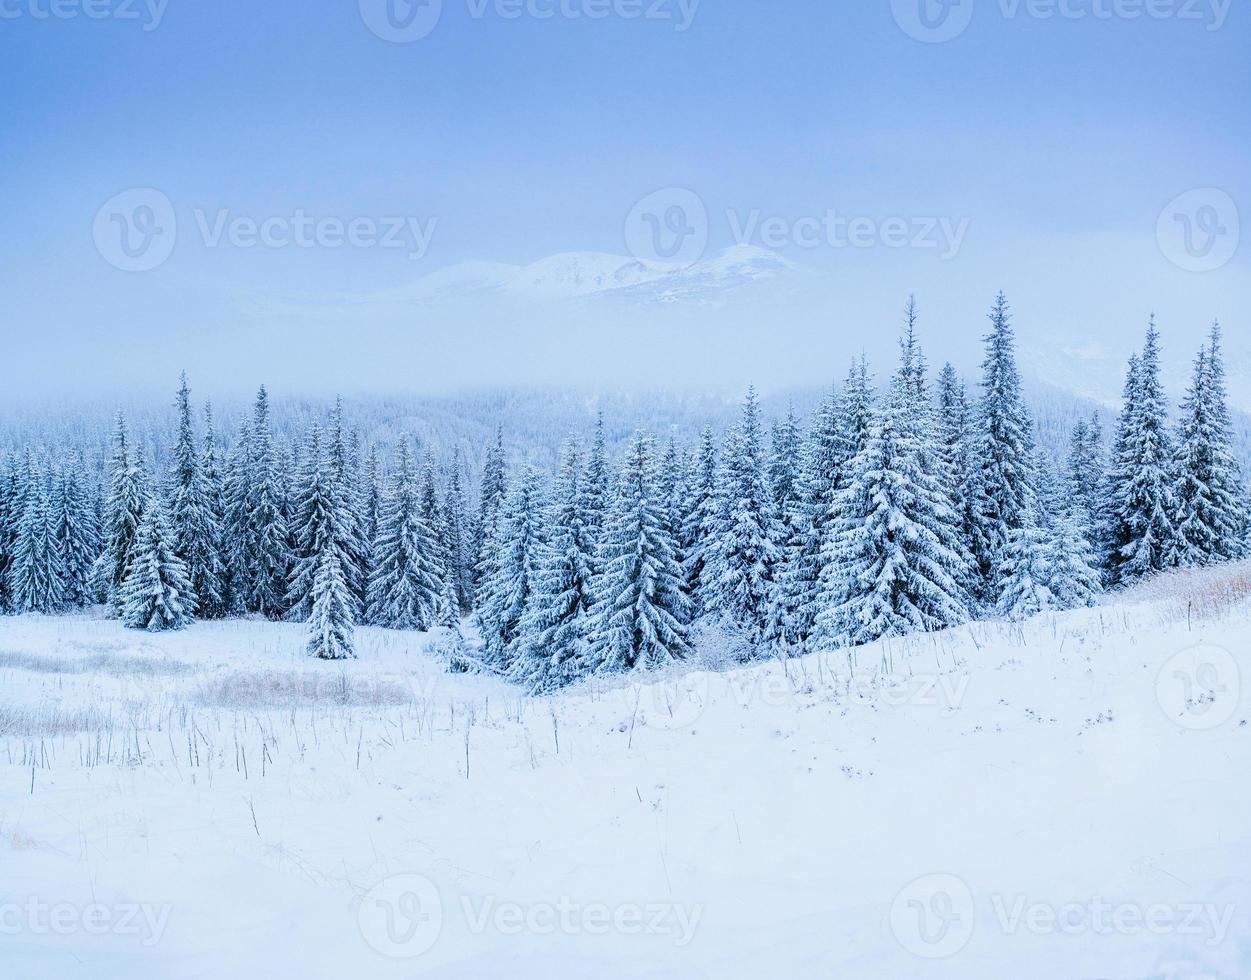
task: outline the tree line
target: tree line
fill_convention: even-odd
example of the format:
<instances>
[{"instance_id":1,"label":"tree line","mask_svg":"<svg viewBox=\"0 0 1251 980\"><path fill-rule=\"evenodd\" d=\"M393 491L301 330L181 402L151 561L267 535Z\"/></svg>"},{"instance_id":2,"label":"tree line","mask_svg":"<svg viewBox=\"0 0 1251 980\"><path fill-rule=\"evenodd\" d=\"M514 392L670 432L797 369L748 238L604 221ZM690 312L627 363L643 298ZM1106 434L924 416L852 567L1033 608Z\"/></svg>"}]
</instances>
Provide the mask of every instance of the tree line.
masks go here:
<instances>
[{"instance_id":1,"label":"tree line","mask_svg":"<svg viewBox=\"0 0 1251 980\"><path fill-rule=\"evenodd\" d=\"M387 463L345 427L340 403L293 446L275 442L264 386L228 452L219 451L211 408L206 405L198 434L185 374L176 398L177 432L165 472L154 474L117 415L104 486L95 486L80 456L55 458L33 447L11 456L0 473L0 611L51 613L101 602L129 628L178 629L194 619L249 615L305 622L310 656L351 658L355 625L449 632L453 668L496 672L538 693L588 676L655 668L687 658L702 635L713 636L740 658L848 646L956 625L984 615L1013 618L1092 604L1101 590L1128 585L1162 569L1204 565L1244 557L1248 532L1248 497L1234 456L1219 325L1213 324L1172 427L1160 378L1158 331L1152 317L1143 349L1130 358L1120 416L1109 446L1095 417L1077 422L1066 461L1053 460L1037 448L1033 422L1022 398L1010 309L1001 293L990 311L979 390L974 397L949 363L932 380L918 337L916 303L907 305L897 365L878 392L862 357L804 426L791 411L767 428L754 392L749 390L737 422L720 441L708 426L692 446L636 432L619 461L609 460L601 416L588 446L571 436L554 477L526 465L511 473L500 432L487 454L475 507L470 506L456 452L443 470L428 451L418 460L402 440Z\"/></svg>"}]
</instances>

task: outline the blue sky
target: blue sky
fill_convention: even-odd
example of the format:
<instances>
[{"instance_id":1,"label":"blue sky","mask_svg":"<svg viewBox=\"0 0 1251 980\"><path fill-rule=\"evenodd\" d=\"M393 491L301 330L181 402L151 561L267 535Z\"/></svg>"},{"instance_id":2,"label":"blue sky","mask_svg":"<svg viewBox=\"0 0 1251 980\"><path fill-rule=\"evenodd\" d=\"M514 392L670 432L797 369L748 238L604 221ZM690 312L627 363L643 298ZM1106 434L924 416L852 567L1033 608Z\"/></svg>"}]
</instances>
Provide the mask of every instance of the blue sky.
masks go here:
<instances>
[{"instance_id":1,"label":"blue sky","mask_svg":"<svg viewBox=\"0 0 1251 980\"><path fill-rule=\"evenodd\" d=\"M1250 221L1251 12L1213 0L1070 0L1061 10L1040 0L964 0L946 14L952 24L972 10L967 30L942 44L917 41L905 29L921 0L858 3L641 0L655 15L629 19L630 0L562 0L504 0L444 0L437 24L425 38L394 44L375 35L357 3L62 0L61 16L48 16L50 0L0 0L0 204L6 217L0 252L7 357L0 379L10 395L158 386L184 363L214 385L252 384L262 376L299 388L417 387L432 373L444 385L570 377L582 383L621 383L608 355L621 334L604 337L604 355L562 365L556 343L540 356L520 345L492 368L458 359L455 337L473 340L477 314L381 327L363 336L417 359L428 349L457 362L403 372L372 367L345 322L326 312L314 327L274 310L315 297L322 312L468 259L525 264L564 251L628 252L622 229L633 203L658 188L690 188L707 207L709 254L734 242L729 213L797 221L835 210L848 216L965 219L968 233L954 259L917 249L804 247L786 239L778 251L833 278L828 310L808 309L775 326L788 344L816 343L820 357L771 364L766 386L837 373L862 332L892 332L904 297L915 289L938 337L976 340L982 312L1000 287L1014 300L1023 336L1112 337L1118 358L1153 308L1177 339L1179 365L1208 320L1221 315L1236 344L1251 300L1245 241L1214 271L1181 269L1156 238L1161 209L1183 192L1211 187L1225 197L1190 199L1196 222L1213 216L1229 242L1230 203ZM195 216L223 213L233 219L412 217L433 230L419 259L403 248L209 246ZM157 188L177 214L178 244L158 269L130 273L111 266L93 244L93 220L105 201L131 188ZM694 385L752 377L756 358L749 352L647 379ZM698 314L689 329L716 335L719 314ZM229 349L250 346L254 363L242 370Z\"/></svg>"}]
</instances>

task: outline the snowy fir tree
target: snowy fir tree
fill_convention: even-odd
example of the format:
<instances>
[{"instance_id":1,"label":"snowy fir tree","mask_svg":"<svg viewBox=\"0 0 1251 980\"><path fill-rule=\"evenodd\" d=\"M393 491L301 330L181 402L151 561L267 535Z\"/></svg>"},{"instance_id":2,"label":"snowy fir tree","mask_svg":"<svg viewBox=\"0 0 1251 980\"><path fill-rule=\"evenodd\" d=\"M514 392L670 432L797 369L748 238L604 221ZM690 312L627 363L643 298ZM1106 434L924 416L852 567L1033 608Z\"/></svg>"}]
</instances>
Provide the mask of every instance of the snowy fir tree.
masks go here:
<instances>
[{"instance_id":1,"label":"snowy fir tree","mask_svg":"<svg viewBox=\"0 0 1251 980\"><path fill-rule=\"evenodd\" d=\"M545 543L545 500L541 476L533 466L526 466L518 477L515 484L500 507L489 546L497 555L491 564L491 576L480 584L481 603L477 613L477 622L483 641L483 652L489 664L502 673L508 673L512 667L523 616L536 588L538 567Z\"/></svg>"},{"instance_id":2,"label":"snowy fir tree","mask_svg":"<svg viewBox=\"0 0 1251 980\"><path fill-rule=\"evenodd\" d=\"M1173 493L1172 450L1167 430L1167 409L1159 377L1159 343L1154 317L1149 322L1146 343L1140 357L1131 359L1110 474L1107 505L1107 570L1111 585L1129 584L1169 566L1177 554L1176 503Z\"/></svg>"},{"instance_id":3,"label":"snowy fir tree","mask_svg":"<svg viewBox=\"0 0 1251 980\"><path fill-rule=\"evenodd\" d=\"M86 468L80 453L74 463L55 474L52 501L55 541L64 583L64 602L71 606L84 606L93 602L92 583L92 569L100 550L99 531L90 496L84 484Z\"/></svg>"},{"instance_id":4,"label":"snowy fir tree","mask_svg":"<svg viewBox=\"0 0 1251 980\"><path fill-rule=\"evenodd\" d=\"M881 638L960 624L969 618L969 601L962 584L967 563L956 547L958 519L951 506L949 490L927 465L938 459L937 445L926 443L932 431L926 423L912 339L905 338L900 368L893 379L888 400L871 426L867 443L848 464L846 482L835 495L833 532L825 548L826 565L821 576L821 607L814 626L814 643L822 648L865 643Z\"/></svg>"},{"instance_id":5,"label":"snowy fir tree","mask_svg":"<svg viewBox=\"0 0 1251 980\"><path fill-rule=\"evenodd\" d=\"M1169 563L1182 566L1201 566L1242 556L1246 525L1245 496L1237 462L1233 457L1218 325L1213 325L1209 346L1199 352L1195 361L1192 378L1182 405L1173 464L1176 537Z\"/></svg>"},{"instance_id":6,"label":"snowy fir tree","mask_svg":"<svg viewBox=\"0 0 1251 980\"><path fill-rule=\"evenodd\" d=\"M974 505L980 495L980 480L974 480L975 471L980 478L980 469L975 465L976 435L973 428L973 420L965 386L950 363L945 363L939 375L936 394L937 406L937 423L940 452L950 474L950 495L953 509L958 516L963 550L972 557L973 552L974 528L977 520Z\"/></svg>"},{"instance_id":7,"label":"snowy fir tree","mask_svg":"<svg viewBox=\"0 0 1251 980\"><path fill-rule=\"evenodd\" d=\"M65 570L57 543L56 527L57 521L52 498L52 489L56 478L28 454L25 463L23 477L25 488L9 572L9 590L14 611L50 613L58 611L65 601Z\"/></svg>"},{"instance_id":8,"label":"snowy fir tree","mask_svg":"<svg viewBox=\"0 0 1251 980\"><path fill-rule=\"evenodd\" d=\"M980 595L989 604L997 603L1006 571L1002 567L1010 532L1027 525L1035 507L1034 443L1031 418L1022 398L1020 379L1015 356L1015 338L1005 294L999 292L989 317L992 328L985 338L986 351L983 363L982 395L975 424L980 435L975 455L977 474L964 491L973 497L974 518L970 544L980 577Z\"/></svg>"},{"instance_id":9,"label":"snowy fir tree","mask_svg":"<svg viewBox=\"0 0 1251 980\"><path fill-rule=\"evenodd\" d=\"M425 630L435 625L443 595L437 560L438 544L434 533L423 517L418 482L413 470L407 444L402 442L399 446L397 468L392 484L383 502L378 535L373 547L375 561L367 595L367 617L369 622L393 628Z\"/></svg>"},{"instance_id":10,"label":"snowy fir tree","mask_svg":"<svg viewBox=\"0 0 1251 980\"><path fill-rule=\"evenodd\" d=\"M442 507L445 519L446 547L449 572L459 613L464 616L472 609L473 583L472 531L468 515L467 503L462 480L462 463L459 449L453 451L448 478L448 484Z\"/></svg>"},{"instance_id":11,"label":"snowy fir tree","mask_svg":"<svg viewBox=\"0 0 1251 980\"><path fill-rule=\"evenodd\" d=\"M583 480L584 512L587 524L587 532L594 551L597 551L606 521L610 498L611 475L607 452L603 414L601 410L597 417L587 461L585 476Z\"/></svg>"},{"instance_id":12,"label":"snowy fir tree","mask_svg":"<svg viewBox=\"0 0 1251 980\"><path fill-rule=\"evenodd\" d=\"M197 615L203 618L218 618L226 615L230 608L229 552L226 543L225 508L225 482L217 450L212 407L207 401L204 408L204 428L200 458L204 503L208 516L208 526L214 530L213 550L216 556L217 587L215 596L212 589L205 590L203 594L197 593L198 605Z\"/></svg>"},{"instance_id":13,"label":"snowy fir tree","mask_svg":"<svg viewBox=\"0 0 1251 980\"><path fill-rule=\"evenodd\" d=\"M123 416L118 412L115 424L112 453L109 466L110 482L105 512L105 547L93 574L115 615L122 615L121 591L130 570L130 556L142 514L146 492L143 473L131 454L127 429Z\"/></svg>"},{"instance_id":14,"label":"snowy fir tree","mask_svg":"<svg viewBox=\"0 0 1251 980\"><path fill-rule=\"evenodd\" d=\"M997 612L1006 618L1019 621L1047 610L1060 608L1060 602L1053 594L1048 584L1052 579L1051 561L1053 550L1049 535L1039 526L1032 515L1026 518L1025 523L1009 532L1000 565L1002 577L999 598L996 605Z\"/></svg>"},{"instance_id":15,"label":"snowy fir tree","mask_svg":"<svg viewBox=\"0 0 1251 980\"><path fill-rule=\"evenodd\" d=\"M363 508L359 475L358 441L344 431L342 401L337 397L330 421L327 449L329 472L340 507L340 530L343 552L340 558L352 595L356 598L358 606L364 603L367 585L370 545L365 539L363 526L360 518Z\"/></svg>"},{"instance_id":16,"label":"snowy fir tree","mask_svg":"<svg viewBox=\"0 0 1251 980\"><path fill-rule=\"evenodd\" d=\"M1039 520L1048 530L1050 551L1048 558L1050 573L1048 588L1061 609L1093 606L1102 589L1099 557L1092 538L1093 526L1079 489L1070 478L1059 478L1045 465L1038 468L1044 475Z\"/></svg>"},{"instance_id":17,"label":"snowy fir tree","mask_svg":"<svg viewBox=\"0 0 1251 980\"><path fill-rule=\"evenodd\" d=\"M722 511L715 532L716 546L710 563L711 575L708 608L737 628L752 647L760 645L768 619L774 583L782 555L776 539L778 529L773 516L772 496L765 478L759 406L754 389L749 389L740 420L726 441L723 459Z\"/></svg>"},{"instance_id":18,"label":"snowy fir tree","mask_svg":"<svg viewBox=\"0 0 1251 980\"><path fill-rule=\"evenodd\" d=\"M594 588L595 599L588 665L590 672L613 673L657 668L688 657L688 605L682 589L682 570L674 556L674 544L658 498L657 481L651 441L642 433L635 434L626 452L600 549L600 570Z\"/></svg>"},{"instance_id":19,"label":"snowy fir tree","mask_svg":"<svg viewBox=\"0 0 1251 980\"><path fill-rule=\"evenodd\" d=\"M20 477L15 458L10 457L6 466L0 466L0 614L13 612L12 596L9 587L9 573L21 515L18 498L21 485Z\"/></svg>"},{"instance_id":20,"label":"snowy fir tree","mask_svg":"<svg viewBox=\"0 0 1251 980\"><path fill-rule=\"evenodd\" d=\"M498 521L507 493L506 459L503 447L502 428L497 428L495 443L488 448L481 477L479 510L476 523L473 553L475 557L474 573L475 605L483 605L484 597L481 591L494 576L496 565L495 547L498 528Z\"/></svg>"},{"instance_id":21,"label":"snowy fir tree","mask_svg":"<svg viewBox=\"0 0 1251 980\"><path fill-rule=\"evenodd\" d=\"M185 565L174 549L175 538L158 495L149 494L144 502L142 519L133 546L129 570L121 591L121 619L128 628L156 631L182 629L192 621L192 589Z\"/></svg>"},{"instance_id":22,"label":"snowy fir tree","mask_svg":"<svg viewBox=\"0 0 1251 980\"><path fill-rule=\"evenodd\" d=\"M592 548L587 525L581 456L577 443L572 440L566 449L547 520L551 535L540 548L533 590L521 618L516 652L510 676L534 693L550 691L576 681L586 669L587 647L592 599Z\"/></svg>"},{"instance_id":23,"label":"snowy fir tree","mask_svg":"<svg viewBox=\"0 0 1251 980\"><path fill-rule=\"evenodd\" d=\"M281 473L277 462L272 440L268 394L263 384L257 395L247 441L243 469L237 476L243 479L241 545L235 572L240 575L245 609L269 618L279 618L286 610L287 577L290 563L290 537L282 512L283 489L280 484Z\"/></svg>"},{"instance_id":24,"label":"snowy fir tree","mask_svg":"<svg viewBox=\"0 0 1251 980\"><path fill-rule=\"evenodd\" d=\"M174 550L184 564L193 589L183 602L190 613L208 613L221 607L224 569L220 557L220 528L211 500L193 430L189 388L184 371L177 396L178 428L169 487L170 519L174 536Z\"/></svg>"},{"instance_id":25,"label":"snowy fir tree","mask_svg":"<svg viewBox=\"0 0 1251 980\"><path fill-rule=\"evenodd\" d=\"M308 620L306 650L309 655L324 660L342 660L354 657L354 628L356 600L349 587L341 558L341 549L331 547L325 549L318 555L312 590L311 612Z\"/></svg>"},{"instance_id":26,"label":"snowy fir tree","mask_svg":"<svg viewBox=\"0 0 1251 980\"><path fill-rule=\"evenodd\" d=\"M675 553L683 556L683 591L690 599L692 614L701 615L707 603L711 585L707 580L706 570L716 541L715 537L722 509L718 483L719 472L715 438L711 426L706 426L702 432L699 446L690 479L691 483L688 503Z\"/></svg>"},{"instance_id":27,"label":"snowy fir tree","mask_svg":"<svg viewBox=\"0 0 1251 980\"><path fill-rule=\"evenodd\" d=\"M1099 528L1102 520L1102 496L1106 478L1106 468L1103 455L1102 431L1096 415L1088 419L1080 419L1075 423L1070 440L1067 468L1068 481L1079 509L1075 514L1079 521L1084 535L1093 544L1097 541Z\"/></svg>"}]
</instances>

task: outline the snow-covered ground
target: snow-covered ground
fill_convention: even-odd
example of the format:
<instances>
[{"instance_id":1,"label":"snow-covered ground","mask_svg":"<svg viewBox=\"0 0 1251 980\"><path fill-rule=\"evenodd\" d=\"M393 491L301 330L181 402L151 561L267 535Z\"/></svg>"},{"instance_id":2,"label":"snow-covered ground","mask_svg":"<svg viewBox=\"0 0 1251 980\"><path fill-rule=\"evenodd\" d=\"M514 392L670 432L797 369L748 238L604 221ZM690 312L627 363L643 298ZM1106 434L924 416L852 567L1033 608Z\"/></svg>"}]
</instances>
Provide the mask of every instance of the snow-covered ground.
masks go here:
<instances>
[{"instance_id":1,"label":"snow-covered ground","mask_svg":"<svg viewBox=\"0 0 1251 980\"><path fill-rule=\"evenodd\" d=\"M1181 580L1094 610L1045 617L1020 627L990 623L893 643L722 673L707 671L582 688L548 699L526 699L490 677L445 674L421 635L360 630L360 660L340 666L305 659L300 626L251 622L201 623L181 634L143 635L93 617L0 619L0 977L714 977L1251 977L1251 700L1243 689L1251 603L1193 604Z\"/></svg>"}]
</instances>

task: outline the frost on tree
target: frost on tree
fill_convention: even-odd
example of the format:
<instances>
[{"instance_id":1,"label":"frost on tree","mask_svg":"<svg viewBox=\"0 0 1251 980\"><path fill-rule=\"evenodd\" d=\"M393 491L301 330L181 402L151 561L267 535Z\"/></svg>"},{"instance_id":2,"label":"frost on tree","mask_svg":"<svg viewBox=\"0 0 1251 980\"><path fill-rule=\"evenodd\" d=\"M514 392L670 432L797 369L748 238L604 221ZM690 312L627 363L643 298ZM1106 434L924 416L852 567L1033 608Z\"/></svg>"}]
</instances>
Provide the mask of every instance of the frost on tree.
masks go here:
<instances>
[{"instance_id":1,"label":"frost on tree","mask_svg":"<svg viewBox=\"0 0 1251 980\"><path fill-rule=\"evenodd\" d=\"M522 618L536 588L539 561L543 550L547 528L544 518L545 502L541 477L534 467L525 467L499 510L491 540L494 556L490 564L491 576L480 585L481 604L477 617L487 663L506 674L512 667L520 634Z\"/></svg>"},{"instance_id":2,"label":"frost on tree","mask_svg":"<svg viewBox=\"0 0 1251 980\"><path fill-rule=\"evenodd\" d=\"M94 577L99 584L99 591L106 594L111 609L115 615L122 615L122 588L130 569L131 550L134 543L143 509L146 491L143 473L136 460L132 459L125 420L119 412L116 418L110 468L110 483L105 514L106 543L104 552L98 560Z\"/></svg>"},{"instance_id":3,"label":"frost on tree","mask_svg":"<svg viewBox=\"0 0 1251 980\"><path fill-rule=\"evenodd\" d=\"M596 599L590 659L592 670L604 674L658 668L688 657L688 604L682 590L682 570L675 558L672 537L666 525L658 492L650 439L638 432L630 443L620 474L601 549L601 572L595 588Z\"/></svg>"},{"instance_id":4,"label":"frost on tree","mask_svg":"<svg viewBox=\"0 0 1251 980\"><path fill-rule=\"evenodd\" d=\"M1109 547L1107 567L1111 585L1128 584L1171 565L1177 553L1176 502L1173 494L1172 449L1167 430L1167 409L1159 377L1159 352L1158 333L1152 316L1141 357L1131 358L1109 479L1107 540Z\"/></svg>"},{"instance_id":5,"label":"frost on tree","mask_svg":"<svg viewBox=\"0 0 1251 980\"><path fill-rule=\"evenodd\" d=\"M1197 354L1189 387L1182 405L1173 464L1176 537L1170 563L1182 566L1201 566L1244 556L1243 542L1247 524L1246 499L1240 469L1232 450L1232 434L1227 404L1219 324L1213 324L1208 347Z\"/></svg>"},{"instance_id":6,"label":"frost on tree","mask_svg":"<svg viewBox=\"0 0 1251 980\"><path fill-rule=\"evenodd\" d=\"M442 594L442 586L436 562L437 543L433 532L423 517L418 487L407 445L402 442L399 447L397 471L390 489L383 502L378 537L374 545L374 570L368 587L367 616L369 622L393 628L425 630L434 626Z\"/></svg>"},{"instance_id":7,"label":"frost on tree","mask_svg":"<svg viewBox=\"0 0 1251 980\"><path fill-rule=\"evenodd\" d=\"M511 670L512 678L534 693L553 690L575 681L585 673L592 601L592 551L583 486L582 459L576 442L571 442L565 450L560 476L553 495L548 522L551 530L539 553L534 588L521 619L516 653Z\"/></svg>"},{"instance_id":8,"label":"frost on tree","mask_svg":"<svg viewBox=\"0 0 1251 980\"><path fill-rule=\"evenodd\" d=\"M867 445L849 461L847 483L835 495L833 532L825 550L826 565L821 578L821 609L815 625L814 644L829 647L862 644L881 638L956 625L969 619L969 601L962 584L967 564L959 549L958 518L951 506L949 489L929 467L939 457L931 426L926 423L911 339L905 341L901 365L893 380L887 401L871 426Z\"/></svg>"},{"instance_id":9,"label":"frost on tree","mask_svg":"<svg viewBox=\"0 0 1251 980\"><path fill-rule=\"evenodd\" d=\"M135 539L129 570L121 592L122 622L129 628L156 631L181 629L192 621L191 586L184 563L174 550L174 539L163 504L155 494L150 494L145 502L142 519Z\"/></svg>"},{"instance_id":10,"label":"frost on tree","mask_svg":"<svg viewBox=\"0 0 1251 980\"><path fill-rule=\"evenodd\" d=\"M203 462L197 449L192 425L189 386L184 372L177 396L178 431L173 454L173 465L169 480L170 518L173 530L175 551L185 564L193 591L186 601L189 611L205 615L216 615L223 605L223 567L220 555L220 528L216 511L210 496L210 487L205 477Z\"/></svg>"}]
</instances>

